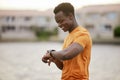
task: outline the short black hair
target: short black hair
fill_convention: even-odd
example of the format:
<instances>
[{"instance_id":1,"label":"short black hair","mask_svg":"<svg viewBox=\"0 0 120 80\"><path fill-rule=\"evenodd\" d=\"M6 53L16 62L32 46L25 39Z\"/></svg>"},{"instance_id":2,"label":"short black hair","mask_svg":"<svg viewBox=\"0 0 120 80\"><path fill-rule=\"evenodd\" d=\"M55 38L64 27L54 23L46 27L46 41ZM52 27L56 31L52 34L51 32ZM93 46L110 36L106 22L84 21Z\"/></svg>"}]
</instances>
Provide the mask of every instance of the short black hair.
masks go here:
<instances>
[{"instance_id":1,"label":"short black hair","mask_svg":"<svg viewBox=\"0 0 120 80\"><path fill-rule=\"evenodd\" d=\"M72 13L74 17L74 8L72 4L70 3L65 2L67 3L62 3L55 7L54 12L54 14L59 13L57 12L62 11L65 15L69 15L69 13Z\"/></svg>"}]
</instances>

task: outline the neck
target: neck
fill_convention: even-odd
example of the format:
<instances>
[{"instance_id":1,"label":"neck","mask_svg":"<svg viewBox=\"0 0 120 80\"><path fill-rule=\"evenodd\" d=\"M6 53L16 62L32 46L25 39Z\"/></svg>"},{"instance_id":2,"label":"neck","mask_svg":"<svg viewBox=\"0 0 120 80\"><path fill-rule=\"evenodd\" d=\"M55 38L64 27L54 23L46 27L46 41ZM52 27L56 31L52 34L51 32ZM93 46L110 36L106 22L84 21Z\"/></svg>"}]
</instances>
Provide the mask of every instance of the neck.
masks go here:
<instances>
[{"instance_id":1,"label":"neck","mask_svg":"<svg viewBox=\"0 0 120 80\"><path fill-rule=\"evenodd\" d=\"M75 21L73 25L69 31L69 33L73 31L77 26L78 28L78 25L76 21Z\"/></svg>"}]
</instances>

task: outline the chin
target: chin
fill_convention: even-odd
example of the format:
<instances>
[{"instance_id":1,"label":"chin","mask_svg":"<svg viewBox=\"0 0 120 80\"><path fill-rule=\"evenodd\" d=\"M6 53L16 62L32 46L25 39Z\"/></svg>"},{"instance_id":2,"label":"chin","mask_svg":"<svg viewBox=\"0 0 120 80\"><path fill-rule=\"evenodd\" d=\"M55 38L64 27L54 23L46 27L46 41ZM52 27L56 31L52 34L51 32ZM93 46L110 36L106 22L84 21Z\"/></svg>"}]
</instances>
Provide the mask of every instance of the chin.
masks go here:
<instances>
[{"instance_id":1,"label":"chin","mask_svg":"<svg viewBox=\"0 0 120 80\"><path fill-rule=\"evenodd\" d=\"M65 32L67 32L67 30L62 30Z\"/></svg>"},{"instance_id":2,"label":"chin","mask_svg":"<svg viewBox=\"0 0 120 80\"><path fill-rule=\"evenodd\" d=\"M67 32L69 30L61 29L65 32Z\"/></svg>"}]
</instances>

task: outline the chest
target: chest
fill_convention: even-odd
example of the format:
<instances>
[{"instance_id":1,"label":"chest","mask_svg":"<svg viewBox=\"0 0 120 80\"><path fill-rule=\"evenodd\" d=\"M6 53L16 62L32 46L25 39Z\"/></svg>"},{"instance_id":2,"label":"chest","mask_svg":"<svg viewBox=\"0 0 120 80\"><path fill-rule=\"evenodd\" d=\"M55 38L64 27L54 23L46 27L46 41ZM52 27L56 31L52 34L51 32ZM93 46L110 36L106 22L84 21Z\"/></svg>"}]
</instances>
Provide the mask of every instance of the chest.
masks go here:
<instances>
[{"instance_id":1,"label":"chest","mask_svg":"<svg viewBox=\"0 0 120 80\"><path fill-rule=\"evenodd\" d=\"M68 35L64 41L63 48L63 49L67 47L74 42L74 36L73 35L69 35L69 37Z\"/></svg>"}]
</instances>

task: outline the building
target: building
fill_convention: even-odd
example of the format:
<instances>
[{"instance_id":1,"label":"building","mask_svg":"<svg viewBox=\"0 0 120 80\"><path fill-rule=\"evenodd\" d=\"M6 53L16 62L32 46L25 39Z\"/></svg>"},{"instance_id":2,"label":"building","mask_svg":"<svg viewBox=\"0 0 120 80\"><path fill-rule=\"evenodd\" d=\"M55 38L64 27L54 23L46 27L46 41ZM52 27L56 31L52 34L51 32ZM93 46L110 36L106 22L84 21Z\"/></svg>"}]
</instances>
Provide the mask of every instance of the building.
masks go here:
<instances>
[{"instance_id":1,"label":"building","mask_svg":"<svg viewBox=\"0 0 120 80\"><path fill-rule=\"evenodd\" d=\"M97 5L82 7L84 8L79 9L77 14L79 14L79 21L81 25L82 25L90 31L93 41L103 41L101 40L105 41L105 40L109 42L110 41L116 41L120 42L120 39L116 39L114 36L114 30L116 26L120 25L120 4L109 4L107 5Z\"/></svg>"},{"instance_id":2,"label":"building","mask_svg":"<svg viewBox=\"0 0 120 80\"><path fill-rule=\"evenodd\" d=\"M30 10L0 10L0 38L3 39L35 39L36 37L33 31L31 31L31 28L35 26L35 27L42 28L50 30L54 28L55 27L57 27L57 23L55 21L53 11L52 9L48 9L50 10L40 12L42 11ZM120 4L109 4L105 5L95 5L87 6L77 9L75 13L76 15L77 22L82 26L89 30L90 33L94 42L120 42L120 38L116 38L114 35L114 30L116 27L116 26L120 25ZM59 40L63 41L65 37L68 33L64 33L61 29L59 29L58 40Z\"/></svg>"},{"instance_id":3,"label":"building","mask_svg":"<svg viewBox=\"0 0 120 80\"><path fill-rule=\"evenodd\" d=\"M35 33L32 30L33 27L43 28L48 29L50 29L56 26L53 25L57 25L56 24L54 20L54 17L50 15L52 15L53 14L49 11L41 12L42 11L30 10L0 10L0 37L2 40L19 39L17 40L23 39L21 40L26 39L32 40L36 39Z\"/></svg>"}]
</instances>

